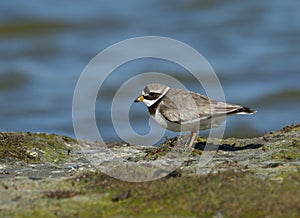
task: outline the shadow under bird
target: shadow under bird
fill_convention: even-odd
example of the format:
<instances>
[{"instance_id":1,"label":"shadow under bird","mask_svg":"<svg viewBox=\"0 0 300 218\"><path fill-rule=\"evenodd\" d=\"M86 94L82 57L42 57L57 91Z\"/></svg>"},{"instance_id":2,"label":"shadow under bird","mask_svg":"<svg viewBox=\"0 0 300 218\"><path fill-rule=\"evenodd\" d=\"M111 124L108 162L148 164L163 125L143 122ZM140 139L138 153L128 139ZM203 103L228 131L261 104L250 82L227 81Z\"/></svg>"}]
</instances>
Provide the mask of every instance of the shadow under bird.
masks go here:
<instances>
[{"instance_id":1,"label":"shadow under bird","mask_svg":"<svg viewBox=\"0 0 300 218\"><path fill-rule=\"evenodd\" d=\"M148 108L148 110L153 119L164 128L176 132L192 131L188 144L189 147L193 147L194 142L197 135L197 130L202 130L219 127L226 118L226 116L236 114L253 114L257 112L247 107L212 100L205 96L195 92L176 88L171 88L165 85L157 83L153 83L146 86L139 97L133 102L143 102Z\"/></svg>"}]
</instances>

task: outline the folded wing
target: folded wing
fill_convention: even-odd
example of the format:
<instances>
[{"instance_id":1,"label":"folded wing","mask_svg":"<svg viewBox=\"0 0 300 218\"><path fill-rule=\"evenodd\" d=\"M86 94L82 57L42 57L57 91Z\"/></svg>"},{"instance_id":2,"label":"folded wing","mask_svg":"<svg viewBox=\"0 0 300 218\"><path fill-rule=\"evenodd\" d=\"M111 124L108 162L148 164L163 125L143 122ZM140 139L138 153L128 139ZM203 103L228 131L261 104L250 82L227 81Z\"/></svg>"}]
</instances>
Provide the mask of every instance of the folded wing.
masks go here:
<instances>
[{"instance_id":1,"label":"folded wing","mask_svg":"<svg viewBox=\"0 0 300 218\"><path fill-rule=\"evenodd\" d=\"M161 103L159 109L160 113L168 120L172 122L180 123L189 121L197 119L201 120L205 120L218 117L222 117L233 114L251 114L257 112L250 109L242 106L215 101L208 99L207 97L200 94L179 89L171 89L166 95L164 99Z\"/></svg>"}]
</instances>

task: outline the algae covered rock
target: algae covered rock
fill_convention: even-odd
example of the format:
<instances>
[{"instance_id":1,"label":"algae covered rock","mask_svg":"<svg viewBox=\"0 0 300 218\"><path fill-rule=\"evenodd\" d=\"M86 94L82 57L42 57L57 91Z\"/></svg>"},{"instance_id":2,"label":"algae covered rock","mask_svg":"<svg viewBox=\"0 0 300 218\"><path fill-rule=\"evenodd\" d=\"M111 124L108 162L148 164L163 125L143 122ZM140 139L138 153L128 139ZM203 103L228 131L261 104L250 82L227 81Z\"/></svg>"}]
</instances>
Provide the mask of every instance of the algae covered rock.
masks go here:
<instances>
[{"instance_id":1,"label":"algae covered rock","mask_svg":"<svg viewBox=\"0 0 300 218\"><path fill-rule=\"evenodd\" d=\"M178 138L169 139L160 146L146 146L130 145L123 143L112 143L106 144L82 140L76 140L68 137L51 134L39 133L0 133L0 217L117 217L171 217L215 217L298 217L300 209L299 187L300 181L300 125L292 125L275 132L269 132L260 137L240 139L232 138L224 139L218 144L213 139L199 138L194 150L187 150L178 146ZM129 181L133 174L125 170L129 166L131 170L142 178L160 178L155 180L140 182L128 182L116 179L119 173L126 175ZM141 165L147 168L152 164L156 164L146 172L134 167ZM104 173L106 168L112 170L114 178ZM201 165L203 157L210 157L206 163ZM168 170L160 170L161 166Z\"/></svg>"}]
</instances>

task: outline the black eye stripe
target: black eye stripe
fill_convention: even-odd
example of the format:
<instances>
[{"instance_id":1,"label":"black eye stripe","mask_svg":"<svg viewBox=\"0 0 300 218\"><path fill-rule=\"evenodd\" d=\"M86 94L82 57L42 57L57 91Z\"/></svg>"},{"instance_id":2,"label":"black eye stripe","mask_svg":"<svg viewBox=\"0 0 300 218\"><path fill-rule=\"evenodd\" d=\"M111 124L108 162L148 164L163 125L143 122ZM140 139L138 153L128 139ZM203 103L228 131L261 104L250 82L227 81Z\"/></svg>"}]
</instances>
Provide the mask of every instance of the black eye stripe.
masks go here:
<instances>
[{"instance_id":1,"label":"black eye stripe","mask_svg":"<svg viewBox=\"0 0 300 218\"><path fill-rule=\"evenodd\" d=\"M148 95L144 95L144 98L147 100L154 100L159 98L161 94L157 93L149 93Z\"/></svg>"}]
</instances>

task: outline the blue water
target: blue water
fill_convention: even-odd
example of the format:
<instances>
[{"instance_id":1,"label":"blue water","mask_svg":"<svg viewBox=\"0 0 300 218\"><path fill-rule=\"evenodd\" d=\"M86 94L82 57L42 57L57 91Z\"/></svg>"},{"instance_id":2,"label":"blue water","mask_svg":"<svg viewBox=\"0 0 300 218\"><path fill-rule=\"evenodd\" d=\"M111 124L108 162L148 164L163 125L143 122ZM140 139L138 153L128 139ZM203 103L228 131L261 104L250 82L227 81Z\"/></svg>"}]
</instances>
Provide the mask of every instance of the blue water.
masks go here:
<instances>
[{"instance_id":1,"label":"blue water","mask_svg":"<svg viewBox=\"0 0 300 218\"><path fill-rule=\"evenodd\" d=\"M96 54L114 43L133 37L149 35L165 36L179 40L191 46L201 53L210 63L219 77L228 102L249 106L259 111L256 115L230 117L226 125L226 136L242 137L261 134L266 131L277 130L284 126L300 121L300 74L299 69L300 47L300 2L295 0L288 1L274 0L244 2L240 1L198 1L194 0L180 1L144 1L118 1L120 2L88 0L83 3L78 1L60 1L40 0L26 1L0 1L0 131L27 131L57 133L74 136L72 121L72 99L76 83L84 68ZM119 86L131 77L147 71L163 72L177 77L186 84L187 88L196 91L202 91L186 71L177 65L149 59L126 64L117 69L106 82L100 91L96 105L96 115L98 127L103 138L109 141L120 141L112 126L110 115L111 100ZM142 105L136 105L131 108L130 118L133 128L142 135L149 131L147 109ZM165 136L172 136L177 134L167 131ZM135 86L132 91L141 94Z\"/></svg>"}]
</instances>

